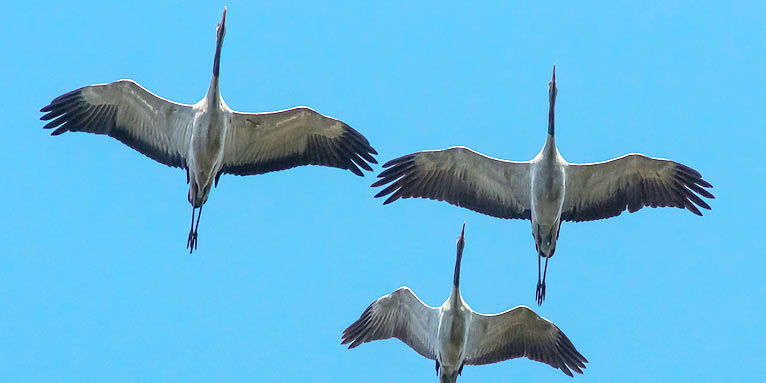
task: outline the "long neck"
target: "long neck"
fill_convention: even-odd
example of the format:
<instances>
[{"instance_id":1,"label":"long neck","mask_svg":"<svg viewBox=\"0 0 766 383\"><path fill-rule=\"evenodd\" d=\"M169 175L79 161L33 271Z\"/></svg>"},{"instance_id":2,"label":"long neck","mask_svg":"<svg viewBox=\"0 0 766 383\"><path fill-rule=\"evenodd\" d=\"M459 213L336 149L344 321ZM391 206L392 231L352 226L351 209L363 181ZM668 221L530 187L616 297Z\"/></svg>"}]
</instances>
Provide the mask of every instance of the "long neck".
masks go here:
<instances>
[{"instance_id":1,"label":"long neck","mask_svg":"<svg viewBox=\"0 0 766 383\"><path fill-rule=\"evenodd\" d=\"M211 80L210 86L206 97L209 105L218 105L220 96L219 87L219 77L214 75Z\"/></svg>"},{"instance_id":2,"label":"long neck","mask_svg":"<svg viewBox=\"0 0 766 383\"><path fill-rule=\"evenodd\" d=\"M213 76L218 78L219 74L219 69L221 50L222 50L223 36L219 35L216 42L216 49L214 58L213 71Z\"/></svg>"},{"instance_id":3,"label":"long neck","mask_svg":"<svg viewBox=\"0 0 766 383\"><path fill-rule=\"evenodd\" d=\"M220 59L222 47L223 40L223 36L219 36L217 39L213 67L213 73L208 94L209 97L214 97L218 95L219 77Z\"/></svg>"},{"instance_id":4,"label":"long neck","mask_svg":"<svg viewBox=\"0 0 766 383\"><path fill-rule=\"evenodd\" d=\"M555 136L555 105L556 97L555 93L551 93L549 101L549 111L548 130L548 134L551 138Z\"/></svg>"},{"instance_id":5,"label":"long neck","mask_svg":"<svg viewBox=\"0 0 766 383\"><path fill-rule=\"evenodd\" d=\"M455 267L454 274L453 285L455 289L459 288L460 271L462 255L462 249L459 248L457 254Z\"/></svg>"}]
</instances>

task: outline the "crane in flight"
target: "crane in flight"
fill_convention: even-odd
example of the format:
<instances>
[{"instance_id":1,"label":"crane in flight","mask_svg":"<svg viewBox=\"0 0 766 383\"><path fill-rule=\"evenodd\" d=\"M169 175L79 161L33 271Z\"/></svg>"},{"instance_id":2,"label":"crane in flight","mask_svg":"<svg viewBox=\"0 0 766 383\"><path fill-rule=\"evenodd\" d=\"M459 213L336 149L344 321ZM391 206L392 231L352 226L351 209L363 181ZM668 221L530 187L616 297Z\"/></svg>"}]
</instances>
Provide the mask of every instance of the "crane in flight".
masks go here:
<instances>
[{"instance_id":1,"label":"crane in flight","mask_svg":"<svg viewBox=\"0 0 766 383\"><path fill-rule=\"evenodd\" d=\"M298 107L270 113L244 113L231 110L224 101L219 90L220 55L226 30L226 7L218 27L212 77L207 94L198 103L191 105L180 104L157 96L131 80L120 80L112 83L91 85L74 90L57 97L40 110L45 113L40 120L51 120L43 128L54 129L51 135L59 135L69 131L103 134L113 137L141 153L165 165L185 169L189 186L188 200L192 206L191 228L187 240L187 247L191 253L197 246L197 235L202 207L207 200L212 186L217 184L222 173L243 176L283 170L305 165L319 165L349 170L359 176L363 176L361 169L373 171L368 163L377 163L373 156L377 154L364 136L343 122L320 114L307 107Z\"/></svg>"}]
</instances>

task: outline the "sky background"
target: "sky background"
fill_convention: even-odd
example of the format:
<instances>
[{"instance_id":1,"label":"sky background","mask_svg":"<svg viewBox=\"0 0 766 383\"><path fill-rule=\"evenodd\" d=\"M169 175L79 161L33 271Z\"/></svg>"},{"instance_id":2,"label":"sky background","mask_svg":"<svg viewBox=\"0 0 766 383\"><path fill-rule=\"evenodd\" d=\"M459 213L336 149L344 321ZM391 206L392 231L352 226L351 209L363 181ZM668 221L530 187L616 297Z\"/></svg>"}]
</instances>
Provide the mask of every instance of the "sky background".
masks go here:
<instances>
[{"instance_id":1,"label":"sky background","mask_svg":"<svg viewBox=\"0 0 766 383\"><path fill-rule=\"evenodd\" d=\"M7 382L160 381L267 381L352 382L435 381L434 364L395 340L373 342L350 351L339 344L341 332L374 300L406 284L430 305L438 306L449 296L457 237L463 222L467 223L461 285L464 298L477 312L494 313L525 304L560 327L590 361L579 382L630 381L766 381L763 191L765 184L763 99L766 35L764 2L666 2L651 7L634 1L535 5L464 5L398 2L385 5L249 2L180 2L136 1L113 4L47 1L5 3L0 14L0 103L3 113L0 158L2 212L0 216L0 380ZM216 26L227 4L227 34L222 53L221 91L233 110L263 112L304 105L347 122L366 136L385 161L415 151L465 145L492 157L529 161L546 139L547 89L553 63L557 65L557 144L569 162L597 162L633 152L676 160L697 169L715 186L711 210L703 218L678 209L649 209L604 221L563 224L555 257L549 264L547 299L541 308L534 303L537 261L529 222L494 219L441 202L409 199L382 207L370 185L375 179L332 168L306 167L254 177L223 176L206 203L199 230L199 250L190 256L185 248L190 216L184 171L158 164L111 138L75 132L51 138L37 111L58 95L82 86L130 78L162 97L191 105L202 98L210 82ZM541 363L518 359L493 365L465 368L459 382L565 381L567 376Z\"/></svg>"}]
</instances>

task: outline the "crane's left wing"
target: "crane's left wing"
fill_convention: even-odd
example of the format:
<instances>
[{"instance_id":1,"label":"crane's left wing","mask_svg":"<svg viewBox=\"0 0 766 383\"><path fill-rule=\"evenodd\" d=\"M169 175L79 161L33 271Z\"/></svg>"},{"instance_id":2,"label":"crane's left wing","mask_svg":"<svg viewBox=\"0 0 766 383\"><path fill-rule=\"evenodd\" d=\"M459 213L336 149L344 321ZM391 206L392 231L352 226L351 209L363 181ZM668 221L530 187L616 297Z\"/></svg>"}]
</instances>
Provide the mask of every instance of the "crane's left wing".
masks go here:
<instances>
[{"instance_id":1,"label":"crane's left wing","mask_svg":"<svg viewBox=\"0 0 766 383\"><path fill-rule=\"evenodd\" d=\"M486 315L472 312L473 317L465 352L465 364L472 365L480 365L494 363L514 358L525 357L535 361L542 362L559 369L568 376L573 376L571 370L581 374L587 360L574 346L567 336L556 326L546 319L539 316L526 306L519 306L503 313L492 315Z\"/></svg>"},{"instance_id":2,"label":"crane's left wing","mask_svg":"<svg viewBox=\"0 0 766 383\"><path fill-rule=\"evenodd\" d=\"M253 175L282 170L305 165L318 165L346 169L359 176L363 175L360 168L371 171L370 163L377 163L373 156L377 154L364 136L343 122L320 114L307 107L298 107L270 113L244 113L234 112L226 140L222 172L237 175Z\"/></svg>"},{"instance_id":3,"label":"crane's left wing","mask_svg":"<svg viewBox=\"0 0 766 383\"><path fill-rule=\"evenodd\" d=\"M586 221L607 218L619 215L626 209L632 213L646 206L657 207L672 207L685 208L697 215L702 215L698 207L710 209L709 205L699 197L715 198L706 188L712 188L711 184L704 180L699 172L689 167L673 161L648 157L641 154L629 154L619 158L604 162L589 164L571 164L566 167L567 176L565 196L562 208L562 219L568 221Z\"/></svg>"}]
</instances>

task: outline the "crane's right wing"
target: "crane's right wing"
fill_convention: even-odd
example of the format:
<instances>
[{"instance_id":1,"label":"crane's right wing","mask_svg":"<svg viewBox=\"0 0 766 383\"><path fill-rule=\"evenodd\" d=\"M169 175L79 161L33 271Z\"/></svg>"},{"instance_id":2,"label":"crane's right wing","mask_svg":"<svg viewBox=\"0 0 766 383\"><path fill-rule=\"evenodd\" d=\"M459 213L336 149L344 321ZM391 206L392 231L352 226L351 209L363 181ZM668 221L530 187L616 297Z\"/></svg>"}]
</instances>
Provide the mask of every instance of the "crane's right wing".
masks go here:
<instances>
[{"instance_id":1,"label":"crane's right wing","mask_svg":"<svg viewBox=\"0 0 766 383\"><path fill-rule=\"evenodd\" d=\"M342 344L350 344L348 348L353 348L370 341L396 337L423 356L432 360L436 359L435 350L437 339L439 309L424 304L408 287L401 287L391 294L381 297L370 305L363 313L360 318L343 331Z\"/></svg>"},{"instance_id":2,"label":"crane's right wing","mask_svg":"<svg viewBox=\"0 0 766 383\"><path fill-rule=\"evenodd\" d=\"M442 150L424 151L407 155L390 161L382 166L387 169L379 174L380 180L372 184L373 188L391 183L374 197L381 197L391 194L383 204L388 204L400 198L410 198L417 197L443 201L481 213L500 218L530 219L531 211L529 163L500 160L486 156L465 147L454 147Z\"/></svg>"},{"instance_id":3,"label":"crane's right wing","mask_svg":"<svg viewBox=\"0 0 766 383\"><path fill-rule=\"evenodd\" d=\"M40 120L52 120L43 127L49 129L56 128L51 135L58 135L68 131L105 134L117 139L137 151L163 164L174 167L185 168L193 118L193 110L190 105L178 104L155 95L131 80L121 80L107 84L100 84L88 86L63 94L41 109L45 114Z\"/></svg>"}]
</instances>

